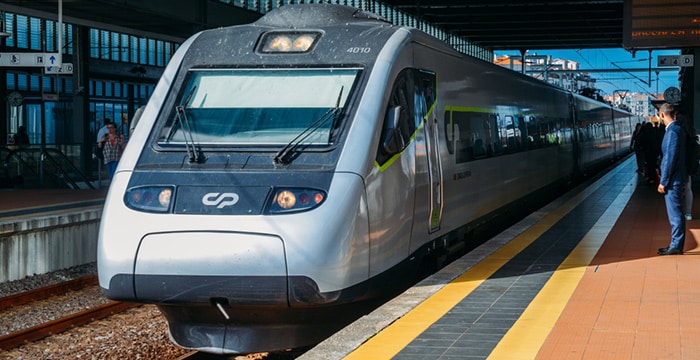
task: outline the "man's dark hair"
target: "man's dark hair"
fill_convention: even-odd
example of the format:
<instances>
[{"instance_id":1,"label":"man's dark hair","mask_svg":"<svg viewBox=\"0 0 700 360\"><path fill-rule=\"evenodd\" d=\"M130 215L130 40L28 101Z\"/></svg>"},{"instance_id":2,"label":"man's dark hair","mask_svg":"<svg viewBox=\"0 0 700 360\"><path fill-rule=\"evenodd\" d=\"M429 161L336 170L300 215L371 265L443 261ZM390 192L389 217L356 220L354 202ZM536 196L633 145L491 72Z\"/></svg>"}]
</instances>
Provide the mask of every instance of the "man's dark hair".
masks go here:
<instances>
[{"instance_id":1,"label":"man's dark hair","mask_svg":"<svg viewBox=\"0 0 700 360\"><path fill-rule=\"evenodd\" d=\"M674 116L677 111L676 107L672 104L668 103L664 103L660 106L659 111L661 113L663 113L669 116L674 117Z\"/></svg>"}]
</instances>

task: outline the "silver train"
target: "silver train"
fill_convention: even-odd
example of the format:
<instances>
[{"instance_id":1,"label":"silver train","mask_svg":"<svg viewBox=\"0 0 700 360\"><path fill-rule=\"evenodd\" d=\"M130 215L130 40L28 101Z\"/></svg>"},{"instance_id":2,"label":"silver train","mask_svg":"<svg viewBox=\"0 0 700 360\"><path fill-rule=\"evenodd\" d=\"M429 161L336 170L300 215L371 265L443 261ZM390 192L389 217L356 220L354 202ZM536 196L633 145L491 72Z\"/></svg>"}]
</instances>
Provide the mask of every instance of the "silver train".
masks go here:
<instances>
[{"instance_id":1,"label":"silver train","mask_svg":"<svg viewBox=\"0 0 700 360\"><path fill-rule=\"evenodd\" d=\"M252 24L202 31L183 43L172 59L143 112L121 160L107 196L99 235L98 266L100 287L109 299L156 304L168 321L171 339L181 347L224 354L280 350L314 345L359 315L358 309L411 284L423 267L464 250L474 229L526 199L545 194L628 153L634 117L626 113L506 69L460 54L439 40L417 29L392 25L376 15L347 6L310 4L281 6Z\"/></svg>"}]
</instances>

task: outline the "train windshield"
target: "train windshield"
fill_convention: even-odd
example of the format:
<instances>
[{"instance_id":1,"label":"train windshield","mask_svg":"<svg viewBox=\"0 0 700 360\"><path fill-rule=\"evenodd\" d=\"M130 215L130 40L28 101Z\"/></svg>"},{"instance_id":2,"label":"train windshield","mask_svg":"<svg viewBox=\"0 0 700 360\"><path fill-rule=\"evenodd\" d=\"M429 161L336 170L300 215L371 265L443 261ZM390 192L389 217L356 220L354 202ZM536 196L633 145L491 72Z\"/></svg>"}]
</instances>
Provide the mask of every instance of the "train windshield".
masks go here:
<instances>
[{"instance_id":1,"label":"train windshield","mask_svg":"<svg viewBox=\"0 0 700 360\"><path fill-rule=\"evenodd\" d=\"M345 69L232 69L194 70L189 73L185 86L158 139L160 145L186 145L191 142L202 145L231 145L235 146L268 145L278 146L296 142L300 133L310 133L304 137L304 145L327 145L331 143L333 132L360 69Z\"/></svg>"}]
</instances>

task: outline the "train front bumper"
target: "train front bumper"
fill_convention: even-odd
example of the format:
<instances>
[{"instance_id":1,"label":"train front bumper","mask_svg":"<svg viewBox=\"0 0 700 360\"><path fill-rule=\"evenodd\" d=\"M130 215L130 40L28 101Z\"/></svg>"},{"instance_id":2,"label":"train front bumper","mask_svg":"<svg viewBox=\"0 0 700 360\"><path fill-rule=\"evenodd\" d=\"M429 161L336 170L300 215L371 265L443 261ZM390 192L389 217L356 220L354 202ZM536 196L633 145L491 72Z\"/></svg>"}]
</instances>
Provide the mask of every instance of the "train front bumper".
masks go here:
<instances>
[{"instance_id":1,"label":"train front bumper","mask_svg":"<svg viewBox=\"0 0 700 360\"><path fill-rule=\"evenodd\" d=\"M112 277L109 288L103 290L108 298L159 304L214 305L218 303L225 305L272 305L291 306L295 304L324 303L324 297L312 279L302 276L288 276L283 240L272 235L231 232L187 231L148 234L142 240L137 252L133 275L121 274Z\"/></svg>"}]
</instances>

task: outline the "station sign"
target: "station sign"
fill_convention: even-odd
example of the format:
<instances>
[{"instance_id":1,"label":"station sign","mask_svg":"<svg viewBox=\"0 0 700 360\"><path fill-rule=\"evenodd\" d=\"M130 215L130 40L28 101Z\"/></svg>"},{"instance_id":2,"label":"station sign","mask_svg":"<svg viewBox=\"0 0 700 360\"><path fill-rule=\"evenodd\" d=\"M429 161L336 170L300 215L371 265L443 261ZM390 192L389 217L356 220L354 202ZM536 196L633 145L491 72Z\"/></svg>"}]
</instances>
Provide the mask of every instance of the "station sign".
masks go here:
<instances>
[{"instance_id":1,"label":"station sign","mask_svg":"<svg viewBox=\"0 0 700 360\"><path fill-rule=\"evenodd\" d=\"M69 75L73 74L73 64L71 63L62 63L61 65L57 66L47 66L45 69L45 74Z\"/></svg>"},{"instance_id":2,"label":"station sign","mask_svg":"<svg viewBox=\"0 0 700 360\"><path fill-rule=\"evenodd\" d=\"M670 55L668 56L658 56L657 60L657 64L659 67L666 66L671 66L690 67L694 66L694 55Z\"/></svg>"},{"instance_id":3,"label":"station sign","mask_svg":"<svg viewBox=\"0 0 700 360\"><path fill-rule=\"evenodd\" d=\"M679 58L679 62L681 67L690 67L694 66L694 55L680 55Z\"/></svg>"},{"instance_id":4,"label":"station sign","mask_svg":"<svg viewBox=\"0 0 700 360\"><path fill-rule=\"evenodd\" d=\"M0 55L0 67L47 67L62 66L62 55L59 53L42 53L20 52L2 52Z\"/></svg>"},{"instance_id":5,"label":"station sign","mask_svg":"<svg viewBox=\"0 0 700 360\"><path fill-rule=\"evenodd\" d=\"M664 48L668 49L697 47L700 43L700 1L694 0L623 0L623 47L630 49Z\"/></svg>"},{"instance_id":6,"label":"station sign","mask_svg":"<svg viewBox=\"0 0 700 360\"><path fill-rule=\"evenodd\" d=\"M42 96L42 100L47 101L51 101L55 102L59 101L59 94L55 93L43 93Z\"/></svg>"},{"instance_id":7,"label":"station sign","mask_svg":"<svg viewBox=\"0 0 700 360\"><path fill-rule=\"evenodd\" d=\"M658 56L657 59L657 64L659 67L666 66L679 66L679 56Z\"/></svg>"}]
</instances>

